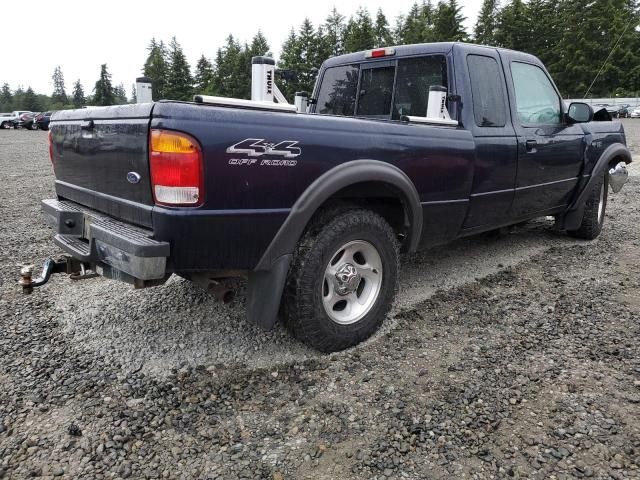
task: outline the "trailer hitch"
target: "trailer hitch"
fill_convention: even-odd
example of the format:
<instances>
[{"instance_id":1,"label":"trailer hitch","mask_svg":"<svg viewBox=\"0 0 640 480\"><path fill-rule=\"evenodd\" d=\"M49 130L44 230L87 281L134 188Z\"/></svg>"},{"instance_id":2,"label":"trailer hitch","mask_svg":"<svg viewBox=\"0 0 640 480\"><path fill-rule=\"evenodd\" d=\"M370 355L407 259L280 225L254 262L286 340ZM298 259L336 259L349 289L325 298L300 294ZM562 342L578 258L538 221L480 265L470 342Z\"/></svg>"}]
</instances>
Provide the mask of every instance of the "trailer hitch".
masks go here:
<instances>
[{"instance_id":1,"label":"trailer hitch","mask_svg":"<svg viewBox=\"0 0 640 480\"><path fill-rule=\"evenodd\" d=\"M33 265L25 266L21 269L19 284L22 288L23 294L31 294L34 288L42 286L48 282L52 274L64 273L70 275L70 278L76 280L87 278L91 278L98 275L94 273L90 274L86 272L88 265L80 261L69 256L64 256L56 260L49 258L44 261L42 272L38 278L33 279L33 272L35 268Z\"/></svg>"}]
</instances>

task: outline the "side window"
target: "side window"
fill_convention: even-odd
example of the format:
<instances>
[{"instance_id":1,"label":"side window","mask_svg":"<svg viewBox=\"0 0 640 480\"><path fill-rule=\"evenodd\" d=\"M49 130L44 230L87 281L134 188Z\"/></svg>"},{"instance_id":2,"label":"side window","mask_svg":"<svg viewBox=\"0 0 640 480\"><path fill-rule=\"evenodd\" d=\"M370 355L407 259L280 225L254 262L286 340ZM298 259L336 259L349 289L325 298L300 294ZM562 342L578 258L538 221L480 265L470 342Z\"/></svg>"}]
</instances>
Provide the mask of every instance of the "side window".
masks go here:
<instances>
[{"instance_id":1,"label":"side window","mask_svg":"<svg viewBox=\"0 0 640 480\"><path fill-rule=\"evenodd\" d=\"M516 108L519 120L524 124L559 124L561 120L560 100L551 82L542 69L537 66L518 62L511 62L511 69L516 99Z\"/></svg>"},{"instance_id":2,"label":"side window","mask_svg":"<svg viewBox=\"0 0 640 480\"><path fill-rule=\"evenodd\" d=\"M348 116L353 116L354 114L359 69L357 65L346 65L328 68L324 73L317 99L317 113L324 114Z\"/></svg>"},{"instance_id":3,"label":"side window","mask_svg":"<svg viewBox=\"0 0 640 480\"><path fill-rule=\"evenodd\" d=\"M447 86L447 73L445 57L440 55L433 55L421 57L402 59L398 60L398 66L392 119L399 120L402 115L421 116L426 115L429 92L429 87L433 85Z\"/></svg>"},{"instance_id":4,"label":"side window","mask_svg":"<svg viewBox=\"0 0 640 480\"><path fill-rule=\"evenodd\" d=\"M504 78L497 62L494 58L480 55L467 55L467 64L470 75L474 114L476 125L482 127L504 127L506 123L506 106L505 101L506 97L504 85Z\"/></svg>"},{"instance_id":5,"label":"side window","mask_svg":"<svg viewBox=\"0 0 640 480\"><path fill-rule=\"evenodd\" d=\"M393 65L384 67L362 68L361 73L360 87L357 111L357 116L370 116L388 118L391 112L391 105L395 68Z\"/></svg>"}]
</instances>

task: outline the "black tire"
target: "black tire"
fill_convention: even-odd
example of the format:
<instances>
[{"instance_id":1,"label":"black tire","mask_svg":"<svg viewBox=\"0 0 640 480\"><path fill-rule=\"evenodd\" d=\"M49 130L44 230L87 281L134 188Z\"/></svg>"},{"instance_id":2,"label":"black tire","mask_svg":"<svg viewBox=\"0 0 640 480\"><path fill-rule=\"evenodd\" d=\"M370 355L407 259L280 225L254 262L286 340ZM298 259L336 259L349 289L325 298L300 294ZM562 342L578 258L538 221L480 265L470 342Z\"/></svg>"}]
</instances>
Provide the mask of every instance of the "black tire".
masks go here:
<instances>
[{"instance_id":1,"label":"black tire","mask_svg":"<svg viewBox=\"0 0 640 480\"><path fill-rule=\"evenodd\" d=\"M605 171L602 175L600 180L594 185L586 200L583 218L580 227L575 230L568 230L567 233L571 236L582 239L592 240L598 237L602 229L604 221L608 195L608 173Z\"/></svg>"},{"instance_id":2,"label":"black tire","mask_svg":"<svg viewBox=\"0 0 640 480\"><path fill-rule=\"evenodd\" d=\"M303 236L296 249L285 285L282 308L283 320L295 337L314 348L323 352L339 351L357 344L368 338L377 331L388 313L397 290L399 263L399 245L394 231L384 218L372 211L363 209L344 209L326 211L315 219ZM328 314L323 301L327 285L325 281L325 270L341 247L349 243L358 241L367 243L374 248L381 263L381 278L378 291L362 318L348 324L337 323Z\"/></svg>"}]
</instances>

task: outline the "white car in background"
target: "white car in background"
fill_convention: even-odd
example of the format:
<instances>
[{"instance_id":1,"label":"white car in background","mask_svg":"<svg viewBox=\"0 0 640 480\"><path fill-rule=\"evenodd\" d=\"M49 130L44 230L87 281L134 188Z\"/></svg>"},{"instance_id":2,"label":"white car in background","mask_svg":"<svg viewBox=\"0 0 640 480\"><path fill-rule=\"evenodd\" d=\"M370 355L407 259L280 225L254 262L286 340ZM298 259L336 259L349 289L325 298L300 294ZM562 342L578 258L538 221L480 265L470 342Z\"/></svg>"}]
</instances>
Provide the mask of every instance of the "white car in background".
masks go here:
<instances>
[{"instance_id":1,"label":"white car in background","mask_svg":"<svg viewBox=\"0 0 640 480\"><path fill-rule=\"evenodd\" d=\"M633 118L640 118L640 106L637 106L631 110L630 117Z\"/></svg>"}]
</instances>

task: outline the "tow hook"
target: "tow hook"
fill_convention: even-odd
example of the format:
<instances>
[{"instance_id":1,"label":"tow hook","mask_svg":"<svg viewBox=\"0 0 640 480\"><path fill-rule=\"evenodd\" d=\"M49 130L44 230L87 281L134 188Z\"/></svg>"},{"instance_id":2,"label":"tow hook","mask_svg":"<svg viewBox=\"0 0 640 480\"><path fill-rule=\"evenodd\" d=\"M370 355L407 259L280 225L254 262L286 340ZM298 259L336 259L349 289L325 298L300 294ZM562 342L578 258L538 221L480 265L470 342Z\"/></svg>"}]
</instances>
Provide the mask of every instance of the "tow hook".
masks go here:
<instances>
[{"instance_id":1,"label":"tow hook","mask_svg":"<svg viewBox=\"0 0 640 480\"><path fill-rule=\"evenodd\" d=\"M57 260L49 258L44 261L42 272L38 278L33 279L33 272L35 267L32 265L22 267L20 271L20 279L18 283L22 288L23 294L31 294L34 288L42 286L48 282L52 274L63 273L70 275L72 279L77 279L90 278L96 276L96 274L86 274L86 265L78 260L68 256L64 256Z\"/></svg>"}]
</instances>

